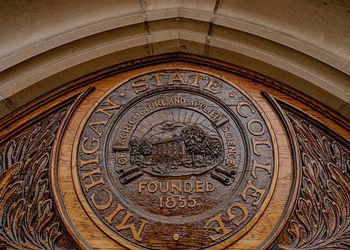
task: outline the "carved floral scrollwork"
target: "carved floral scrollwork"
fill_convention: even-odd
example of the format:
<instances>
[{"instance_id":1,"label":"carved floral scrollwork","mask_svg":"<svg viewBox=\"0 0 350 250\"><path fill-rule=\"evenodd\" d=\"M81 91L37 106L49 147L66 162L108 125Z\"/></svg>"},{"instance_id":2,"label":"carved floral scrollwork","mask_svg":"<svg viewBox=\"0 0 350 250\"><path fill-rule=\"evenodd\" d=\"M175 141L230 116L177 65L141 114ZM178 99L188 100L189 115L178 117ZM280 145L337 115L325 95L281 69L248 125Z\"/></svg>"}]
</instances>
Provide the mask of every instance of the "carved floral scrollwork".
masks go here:
<instances>
[{"instance_id":1,"label":"carved floral scrollwork","mask_svg":"<svg viewBox=\"0 0 350 250\"><path fill-rule=\"evenodd\" d=\"M295 209L288 223L279 240L280 248L285 249L295 248L302 249L350 249L350 148L348 142L339 138L313 123L302 117L286 110L286 114L291 123L296 135L296 139L301 160L301 185Z\"/></svg>"},{"instance_id":2,"label":"carved floral scrollwork","mask_svg":"<svg viewBox=\"0 0 350 250\"><path fill-rule=\"evenodd\" d=\"M50 191L49 182L49 165L53 143L59 127L67 109L63 109L55 113L30 126L10 141L0 146L0 247L15 249L73 249L72 243L67 242L60 224L59 218L56 214Z\"/></svg>"}]
</instances>

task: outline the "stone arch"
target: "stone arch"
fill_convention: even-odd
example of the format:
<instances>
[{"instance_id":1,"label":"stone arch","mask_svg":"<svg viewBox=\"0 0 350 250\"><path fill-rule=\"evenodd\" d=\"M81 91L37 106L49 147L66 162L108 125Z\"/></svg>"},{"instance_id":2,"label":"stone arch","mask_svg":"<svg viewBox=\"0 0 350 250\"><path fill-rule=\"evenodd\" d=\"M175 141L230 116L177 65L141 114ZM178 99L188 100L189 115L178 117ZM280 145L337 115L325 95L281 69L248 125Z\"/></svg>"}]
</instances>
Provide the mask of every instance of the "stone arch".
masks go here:
<instances>
[{"instance_id":1,"label":"stone arch","mask_svg":"<svg viewBox=\"0 0 350 250\"><path fill-rule=\"evenodd\" d=\"M1 108L1 115L6 114L39 96L61 85L102 68L136 59L173 52L180 52L203 56L234 64L264 74L288 85L316 99L346 117L350 117L349 54L349 46L350 34L347 28L350 21L348 17L350 8L349 3L327 1L317 2L301 1L261 3L234 1L146 1L114 1L97 4L92 1L58 1L52 4L27 2L3 3L1 9L3 21L1 25L3 45L0 49L1 80L0 84Z\"/></svg>"}]
</instances>

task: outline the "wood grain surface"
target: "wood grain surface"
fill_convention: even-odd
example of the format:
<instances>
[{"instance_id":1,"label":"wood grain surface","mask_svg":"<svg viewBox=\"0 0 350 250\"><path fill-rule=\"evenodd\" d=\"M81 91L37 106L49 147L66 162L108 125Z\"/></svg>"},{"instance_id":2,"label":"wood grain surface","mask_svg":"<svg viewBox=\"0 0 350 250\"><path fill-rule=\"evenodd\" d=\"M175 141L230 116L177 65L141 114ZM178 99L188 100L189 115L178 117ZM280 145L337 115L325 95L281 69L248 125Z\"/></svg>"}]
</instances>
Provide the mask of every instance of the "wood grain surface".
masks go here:
<instances>
[{"instance_id":1,"label":"wood grain surface","mask_svg":"<svg viewBox=\"0 0 350 250\"><path fill-rule=\"evenodd\" d=\"M325 249L347 249L349 245L349 142L350 134L348 121L315 101L284 85L245 69L195 56L179 54L144 59L113 67L68 84L39 99L0 120L0 203L0 240L3 247L39 249L73 248L90 249L137 249L141 248L162 249L198 249L203 247L237 249ZM132 128L145 138L156 130L176 124L182 128L156 138L161 142L146 140L129 140L124 149L115 144L127 122L125 117L131 117L152 102L160 102L159 106ZM110 162L116 157L116 166L99 169L90 164L86 169L81 162L92 158L97 141L101 147L100 154ZM234 164L228 155L229 143L224 134L229 127L236 136L238 162ZM159 181L173 185L180 182L183 187L162 196L159 189L152 191ZM189 118L192 113L211 122L199 125ZM187 106L168 105L173 98L183 98ZM177 119L160 118L175 109L180 111ZM23 204L14 205L12 195L24 197ZM26 206L35 207L37 212L25 215ZM230 120L220 123L220 115L236 117ZM45 158L30 152L35 148L39 150ZM129 166L122 171L113 172L115 167ZM265 140L265 144L255 145L253 140ZM30 138L30 133L37 133L27 143L23 137ZM113 203L109 203L109 192L113 193ZM19 192L18 184L29 190ZM138 129L147 124L154 129ZM121 164L124 158L130 161L129 165ZM44 125L53 121L52 130ZM186 192L185 185L195 187ZM93 175L93 170L100 171L101 175ZM40 151L42 145L47 145L45 151ZM235 118L241 125L235 127ZM50 135L48 145L45 133ZM26 227L31 233L27 234L23 231ZM100 176L104 184L98 185ZM16 158L20 149L22 157ZM190 142L195 136L196 142Z\"/></svg>"}]
</instances>

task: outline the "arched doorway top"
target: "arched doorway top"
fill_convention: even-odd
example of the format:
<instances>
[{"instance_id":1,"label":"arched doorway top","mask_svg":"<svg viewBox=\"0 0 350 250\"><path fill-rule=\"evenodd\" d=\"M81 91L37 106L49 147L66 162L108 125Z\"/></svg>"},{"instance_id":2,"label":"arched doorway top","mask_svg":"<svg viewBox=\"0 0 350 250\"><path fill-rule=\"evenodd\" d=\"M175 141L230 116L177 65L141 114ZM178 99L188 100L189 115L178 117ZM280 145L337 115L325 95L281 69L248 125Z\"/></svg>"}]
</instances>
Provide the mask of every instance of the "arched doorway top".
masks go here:
<instances>
[{"instance_id":1,"label":"arched doorway top","mask_svg":"<svg viewBox=\"0 0 350 250\"><path fill-rule=\"evenodd\" d=\"M349 44L350 34L347 28L350 21L348 17L350 8L349 3L325 1L320 2L300 1L262 3L234 1L168 1L107 1L97 4L93 1L61 1L50 4L18 1L2 4L1 11L4 20L1 25L3 45L0 49L1 70L0 95L2 99L2 115L8 113L35 98L63 84L100 69L113 65L135 59L172 52L181 52L204 56L248 68L273 78L295 88L332 108L346 117L350 116L349 56L350 52Z\"/></svg>"}]
</instances>

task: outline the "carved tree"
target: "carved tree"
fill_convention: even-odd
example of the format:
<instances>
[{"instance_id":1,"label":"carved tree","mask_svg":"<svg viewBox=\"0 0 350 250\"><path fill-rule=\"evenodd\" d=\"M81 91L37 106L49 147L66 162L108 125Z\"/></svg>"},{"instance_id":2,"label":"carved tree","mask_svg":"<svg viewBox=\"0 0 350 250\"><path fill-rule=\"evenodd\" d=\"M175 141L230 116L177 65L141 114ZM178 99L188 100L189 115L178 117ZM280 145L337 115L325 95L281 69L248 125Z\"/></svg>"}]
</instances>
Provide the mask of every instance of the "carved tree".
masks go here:
<instances>
[{"instance_id":1,"label":"carved tree","mask_svg":"<svg viewBox=\"0 0 350 250\"><path fill-rule=\"evenodd\" d=\"M195 155L201 152L201 149L204 138L205 140L205 135L203 130L199 127L195 125L194 125L184 128L181 132L181 136L184 140L186 151L186 153L190 154L192 157L192 165L196 164L195 163Z\"/></svg>"}]
</instances>

